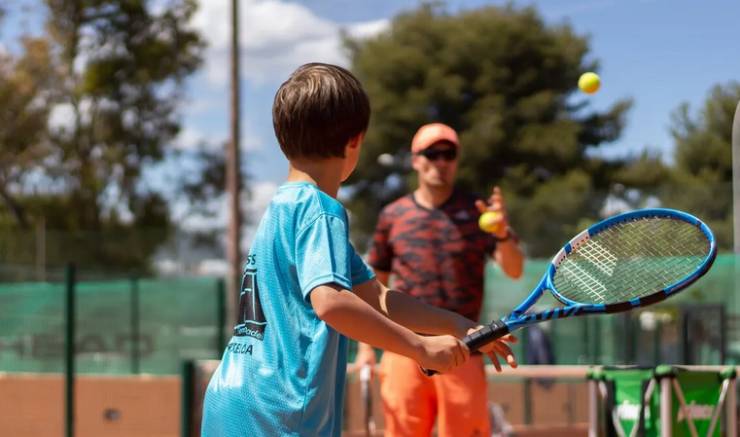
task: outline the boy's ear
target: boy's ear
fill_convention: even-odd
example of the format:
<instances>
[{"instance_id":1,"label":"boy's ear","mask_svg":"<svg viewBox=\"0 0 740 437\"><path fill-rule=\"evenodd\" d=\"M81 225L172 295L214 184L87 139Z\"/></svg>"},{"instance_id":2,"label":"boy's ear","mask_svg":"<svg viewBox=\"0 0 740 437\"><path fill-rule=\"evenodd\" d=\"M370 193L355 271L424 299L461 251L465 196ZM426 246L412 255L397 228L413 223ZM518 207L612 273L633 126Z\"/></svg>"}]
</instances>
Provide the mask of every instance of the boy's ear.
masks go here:
<instances>
[{"instance_id":1,"label":"boy's ear","mask_svg":"<svg viewBox=\"0 0 740 437\"><path fill-rule=\"evenodd\" d=\"M355 148L361 146L362 143L364 139L365 133L366 132L362 132L357 135L349 140L347 144L348 149L349 148Z\"/></svg>"}]
</instances>

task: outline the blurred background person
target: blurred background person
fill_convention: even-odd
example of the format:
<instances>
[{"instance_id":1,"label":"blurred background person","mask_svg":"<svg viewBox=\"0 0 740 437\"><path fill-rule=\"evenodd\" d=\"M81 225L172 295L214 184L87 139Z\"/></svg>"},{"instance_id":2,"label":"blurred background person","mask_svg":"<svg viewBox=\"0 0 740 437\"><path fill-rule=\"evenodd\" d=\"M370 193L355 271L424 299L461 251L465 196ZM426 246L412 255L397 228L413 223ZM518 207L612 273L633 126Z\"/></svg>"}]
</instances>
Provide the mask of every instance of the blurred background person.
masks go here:
<instances>
[{"instance_id":1,"label":"blurred background person","mask_svg":"<svg viewBox=\"0 0 740 437\"><path fill-rule=\"evenodd\" d=\"M485 263L489 254L499 265L508 277L521 277L524 258L515 233L508 223L503 197L497 186L486 201L455 187L460 145L456 131L440 122L422 126L414 136L411 147L413 168L417 173L419 188L386 206L380 213L369 254L369 262L381 282L388 284L392 274L394 289L407 293L433 305L450 310L477 321L482 307ZM384 409L386 436L429 436L438 417L438 435L490 435L486 382L483 357L477 354L464 365L449 373L430 378L423 375L414 361L386 351L381 361L381 395ZM479 216L487 210L502 214L496 235L482 231L478 225ZM356 365L374 364L374 351L367 345L361 344ZM499 347L508 349L504 342L515 341L507 336ZM500 362L493 356L493 364L500 370ZM498 353L505 357L506 351L502 348Z\"/></svg>"}]
</instances>

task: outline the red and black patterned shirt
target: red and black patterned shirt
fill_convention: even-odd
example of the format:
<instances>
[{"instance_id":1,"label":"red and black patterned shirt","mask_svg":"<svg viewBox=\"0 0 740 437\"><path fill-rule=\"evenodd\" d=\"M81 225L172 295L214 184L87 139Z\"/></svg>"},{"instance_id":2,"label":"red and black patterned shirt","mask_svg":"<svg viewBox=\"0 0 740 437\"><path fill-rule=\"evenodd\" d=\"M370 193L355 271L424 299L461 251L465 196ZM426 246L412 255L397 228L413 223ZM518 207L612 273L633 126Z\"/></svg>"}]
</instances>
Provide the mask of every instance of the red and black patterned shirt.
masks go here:
<instances>
[{"instance_id":1,"label":"red and black patterned shirt","mask_svg":"<svg viewBox=\"0 0 740 437\"><path fill-rule=\"evenodd\" d=\"M480 213L475 206L476 196L455 190L445 203L434 209L428 209L417 203L412 194L407 195L386 206L379 217L369 255L369 264L377 270L391 272L394 276L393 288L417 297L427 303L456 312L477 322L482 307L485 260L494 251L496 242L493 236L480 230L478 220Z\"/></svg>"}]
</instances>

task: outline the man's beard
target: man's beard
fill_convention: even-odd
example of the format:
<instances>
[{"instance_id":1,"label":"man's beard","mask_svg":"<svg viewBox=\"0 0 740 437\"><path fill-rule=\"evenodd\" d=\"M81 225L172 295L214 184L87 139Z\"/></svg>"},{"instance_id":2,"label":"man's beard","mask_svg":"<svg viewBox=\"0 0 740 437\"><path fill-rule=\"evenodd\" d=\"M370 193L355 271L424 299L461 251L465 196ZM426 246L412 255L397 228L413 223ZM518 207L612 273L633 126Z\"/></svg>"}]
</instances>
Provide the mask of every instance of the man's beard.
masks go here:
<instances>
[{"instance_id":1,"label":"man's beard","mask_svg":"<svg viewBox=\"0 0 740 437\"><path fill-rule=\"evenodd\" d=\"M439 189L443 189L448 188L452 186L452 181L448 181L447 178L440 176L441 177L429 178L427 184L432 188Z\"/></svg>"}]
</instances>

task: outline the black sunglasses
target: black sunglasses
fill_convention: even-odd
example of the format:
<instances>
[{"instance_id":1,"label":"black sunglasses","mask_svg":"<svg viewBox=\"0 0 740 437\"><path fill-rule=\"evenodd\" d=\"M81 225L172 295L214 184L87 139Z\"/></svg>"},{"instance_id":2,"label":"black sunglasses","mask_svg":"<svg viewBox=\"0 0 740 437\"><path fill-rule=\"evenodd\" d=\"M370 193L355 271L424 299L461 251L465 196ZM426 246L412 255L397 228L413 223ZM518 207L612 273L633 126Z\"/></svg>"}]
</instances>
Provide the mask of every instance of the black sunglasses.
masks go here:
<instances>
[{"instance_id":1,"label":"black sunglasses","mask_svg":"<svg viewBox=\"0 0 740 437\"><path fill-rule=\"evenodd\" d=\"M454 161L457 157L457 149L453 148L449 148L445 149L427 149L417 153L421 155L431 161L435 161L440 158L446 161Z\"/></svg>"}]
</instances>

